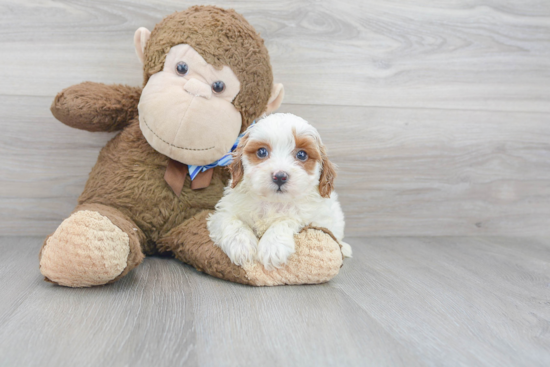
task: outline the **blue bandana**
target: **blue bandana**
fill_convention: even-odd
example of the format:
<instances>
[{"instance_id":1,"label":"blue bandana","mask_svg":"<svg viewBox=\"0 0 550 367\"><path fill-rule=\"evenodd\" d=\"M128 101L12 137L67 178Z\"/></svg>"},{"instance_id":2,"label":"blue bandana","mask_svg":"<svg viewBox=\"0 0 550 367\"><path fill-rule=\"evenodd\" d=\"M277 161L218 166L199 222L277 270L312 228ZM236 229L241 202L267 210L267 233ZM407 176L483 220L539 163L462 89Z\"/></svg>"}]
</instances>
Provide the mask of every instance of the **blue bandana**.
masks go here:
<instances>
[{"instance_id":1,"label":"blue bandana","mask_svg":"<svg viewBox=\"0 0 550 367\"><path fill-rule=\"evenodd\" d=\"M227 166L232 162L233 158L233 153L237 147L241 139L255 123L254 120L251 125L241 134L237 138L230 151L218 160L210 164L202 166L188 165L189 174L192 181L200 172L208 171L206 170L213 168L217 166Z\"/></svg>"}]
</instances>

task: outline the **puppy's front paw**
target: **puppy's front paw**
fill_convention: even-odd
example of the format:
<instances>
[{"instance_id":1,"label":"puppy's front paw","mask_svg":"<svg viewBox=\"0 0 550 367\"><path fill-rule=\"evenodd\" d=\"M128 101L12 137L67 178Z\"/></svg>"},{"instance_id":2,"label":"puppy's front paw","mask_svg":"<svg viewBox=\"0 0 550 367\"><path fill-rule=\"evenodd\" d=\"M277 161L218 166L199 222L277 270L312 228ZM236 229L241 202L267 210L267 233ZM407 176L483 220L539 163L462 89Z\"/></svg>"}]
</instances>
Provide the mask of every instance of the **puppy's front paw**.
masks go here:
<instances>
[{"instance_id":1,"label":"puppy's front paw","mask_svg":"<svg viewBox=\"0 0 550 367\"><path fill-rule=\"evenodd\" d=\"M295 251L295 245L294 236L291 234L282 235L278 234L273 231L268 230L260 240L258 246L258 252L257 256L259 260L267 270L273 270L282 267L287 261L290 255L292 255Z\"/></svg>"},{"instance_id":2,"label":"puppy's front paw","mask_svg":"<svg viewBox=\"0 0 550 367\"><path fill-rule=\"evenodd\" d=\"M235 231L232 235L225 238L220 244L220 246L234 264L241 266L250 263L254 260L256 254L256 250L258 246L258 240L254 234L249 230L243 228L242 230Z\"/></svg>"}]
</instances>

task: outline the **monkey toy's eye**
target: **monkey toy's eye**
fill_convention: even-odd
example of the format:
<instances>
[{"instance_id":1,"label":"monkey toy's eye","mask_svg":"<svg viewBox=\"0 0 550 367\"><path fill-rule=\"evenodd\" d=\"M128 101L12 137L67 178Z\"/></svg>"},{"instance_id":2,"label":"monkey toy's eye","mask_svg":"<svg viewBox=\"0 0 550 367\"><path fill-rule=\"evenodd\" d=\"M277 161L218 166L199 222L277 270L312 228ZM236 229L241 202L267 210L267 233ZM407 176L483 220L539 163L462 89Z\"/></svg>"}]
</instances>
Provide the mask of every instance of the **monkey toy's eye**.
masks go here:
<instances>
[{"instance_id":1,"label":"monkey toy's eye","mask_svg":"<svg viewBox=\"0 0 550 367\"><path fill-rule=\"evenodd\" d=\"M302 161L306 161L308 158L308 156L306 152L302 150L301 150L297 152L296 157L298 160Z\"/></svg>"},{"instance_id":2,"label":"monkey toy's eye","mask_svg":"<svg viewBox=\"0 0 550 367\"><path fill-rule=\"evenodd\" d=\"M188 73L189 69L188 65L184 62L178 62L176 66L176 70L179 75L185 75Z\"/></svg>"},{"instance_id":3,"label":"monkey toy's eye","mask_svg":"<svg viewBox=\"0 0 550 367\"><path fill-rule=\"evenodd\" d=\"M216 82L212 83L212 90L216 93L220 93L224 91L225 87L225 83L222 81L214 81Z\"/></svg>"},{"instance_id":4,"label":"monkey toy's eye","mask_svg":"<svg viewBox=\"0 0 550 367\"><path fill-rule=\"evenodd\" d=\"M267 157L268 156L268 152L266 148L259 148L257 152L257 156L262 159Z\"/></svg>"}]
</instances>

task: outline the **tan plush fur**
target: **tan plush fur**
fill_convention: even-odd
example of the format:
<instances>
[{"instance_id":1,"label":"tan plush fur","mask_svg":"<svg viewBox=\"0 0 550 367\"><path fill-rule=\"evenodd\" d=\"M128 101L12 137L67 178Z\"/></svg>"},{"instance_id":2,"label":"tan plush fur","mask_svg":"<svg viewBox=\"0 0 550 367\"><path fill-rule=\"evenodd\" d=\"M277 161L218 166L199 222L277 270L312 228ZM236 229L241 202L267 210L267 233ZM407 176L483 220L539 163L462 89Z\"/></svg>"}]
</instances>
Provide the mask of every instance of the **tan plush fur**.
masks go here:
<instances>
[{"instance_id":1,"label":"tan plush fur","mask_svg":"<svg viewBox=\"0 0 550 367\"><path fill-rule=\"evenodd\" d=\"M70 217L64 221L56 231L45 240L39 255L41 271L47 281L63 285L75 287L83 287L114 282L122 277L142 262L144 256L141 250L140 243L144 243L145 236L135 223L115 208L99 204L84 204L78 206ZM96 257L96 259L82 257L83 254L92 253L99 255L104 252L103 256ZM125 265L121 270L116 267L116 263L124 263ZM121 236L112 236L113 232L123 231ZM127 254L123 259L117 256L121 254ZM77 259L73 259L73 254L78 254L82 256L75 255ZM115 269L108 268L113 265Z\"/></svg>"},{"instance_id":2,"label":"tan plush fur","mask_svg":"<svg viewBox=\"0 0 550 367\"><path fill-rule=\"evenodd\" d=\"M141 262L144 256L165 252L173 253L177 258L213 276L241 283L263 285L314 283L325 281L338 272L340 264L320 255L332 252L337 244L327 233L309 231L296 243L299 249L304 242L304 249L282 276L268 275L253 269L245 270L231 263L225 254L211 242L204 220L221 197L230 175L226 168L215 167L210 185L201 190L191 190L188 176L179 196L175 195L164 179L169 159L148 144L140 129L137 108L141 89L117 85L110 86L87 82L65 89L55 99L51 108L55 117L69 126L90 131L106 131L123 130L102 149L75 210L45 242L40 255L40 266L46 280L66 286L79 287L105 284L118 280ZM266 110L272 84L272 77L268 54L262 40L242 17L233 11L210 7L194 7L182 12L174 13L156 26L146 46L145 82L154 73L162 68L165 54L171 47L179 43L189 43L213 66L230 65L241 82L241 91L233 103L243 116L243 129Z\"/></svg>"},{"instance_id":3,"label":"tan plush fur","mask_svg":"<svg viewBox=\"0 0 550 367\"><path fill-rule=\"evenodd\" d=\"M237 76L241 84L241 91L234 102L235 107L240 111L243 118L243 131L251 124L253 120L265 112L272 89L273 81L272 71L268 53L263 40L249 23L243 17L232 9L228 10L210 6L193 6L184 11L173 13L156 25L145 48L144 85L148 82L149 77L162 69L167 52L172 46L180 44L187 44L193 47L207 62L215 67L220 68L225 65L229 66Z\"/></svg>"},{"instance_id":4,"label":"tan plush fur","mask_svg":"<svg viewBox=\"0 0 550 367\"><path fill-rule=\"evenodd\" d=\"M343 259L340 245L335 240L328 230L314 227L306 227L299 234L295 236L296 243L301 245L296 247L296 252L290 256L287 263L284 267L271 271L267 271L260 263L256 262L250 265L243 266L243 269L253 285L258 286L271 286L285 284L291 285L304 284L314 284L323 283L328 281L338 274L339 270L343 263Z\"/></svg>"},{"instance_id":5,"label":"tan plush fur","mask_svg":"<svg viewBox=\"0 0 550 367\"><path fill-rule=\"evenodd\" d=\"M118 276L127 266L127 261L130 250L128 235L112 223L109 219L94 211L83 210L75 213L65 220L58 228L53 235L49 237L42 252L40 265L43 275L52 281L62 285L74 287L84 287L108 282Z\"/></svg>"},{"instance_id":6,"label":"tan plush fur","mask_svg":"<svg viewBox=\"0 0 550 367\"><path fill-rule=\"evenodd\" d=\"M242 267L233 264L221 249L213 243L209 237L206 225L206 219L212 211L205 211L188 220L183 226L176 228L160 241L159 247L164 251L172 251L176 258L195 267L199 270L216 277L239 283L257 286L292 285L303 284L316 284L326 282L337 275L343 262L343 257L338 243L332 234L327 229L312 227L306 227L295 238L297 244L295 252L284 267L273 271L268 271L258 262ZM182 243L179 239L183 237L187 239Z\"/></svg>"}]
</instances>

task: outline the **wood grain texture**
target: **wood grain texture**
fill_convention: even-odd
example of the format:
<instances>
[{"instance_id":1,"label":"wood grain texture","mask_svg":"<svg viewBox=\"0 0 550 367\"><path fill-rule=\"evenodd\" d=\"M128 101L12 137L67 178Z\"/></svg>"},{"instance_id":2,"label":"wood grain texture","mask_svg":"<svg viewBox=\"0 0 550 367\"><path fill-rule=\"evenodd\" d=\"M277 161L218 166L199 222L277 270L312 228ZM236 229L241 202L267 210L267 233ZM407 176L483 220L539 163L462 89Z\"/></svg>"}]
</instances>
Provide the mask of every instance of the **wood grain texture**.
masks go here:
<instances>
[{"instance_id":1,"label":"wood grain texture","mask_svg":"<svg viewBox=\"0 0 550 367\"><path fill-rule=\"evenodd\" d=\"M333 0L320 2L312 0L286 1L223 1L219 5L234 8L245 15L267 41L276 78L287 86L286 102L304 104L448 108L550 112L550 3L544 0L519 2L511 0L434 2L425 0L406 5L399 1L373 0ZM1 4L0 33L2 37L0 59L1 94L52 96L62 88L86 80L141 85L140 68L132 47L133 33L140 25L152 28L165 15L193 4L212 3L207 1L36 1L2 0Z\"/></svg>"},{"instance_id":2,"label":"wood grain texture","mask_svg":"<svg viewBox=\"0 0 550 367\"><path fill-rule=\"evenodd\" d=\"M544 113L503 113L480 111L445 111L439 110L293 105L286 105L281 111L294 113L307 119L319 129L329 150L329 156L339 167L339 176L335 184L347 218L347 236L376 235L546 235L550 233L550 125ZM0 114L6 118L0 122L0 127L4 133L0 141L0 154L7 158L0 163L0 233L18 235L45 235L52 232L73 209L100 149L113 134L90 133L68 128L54 119L47 110L51 99L44 97L4 97L0 102Z\"/></svg>"},{"instance_id":3,"label":"wood grain texture","mask_svg":"<svg viewBox=\"0 0 550 367\"><path fill-rule=\"evenodd\" d=\"M266 288L255 288L226 282L207 276L171 259L149 258L120 282L102 287L86 289L63 288L41 281L36 255L43 239L26 237L2 237L0 241L0 347L0 365L5 366L178 366L389 366L547 366L550 362L550 273L550 242L549 238L443 237L423 237L354 238L349 241L355 252L354 258L346 260L340 274L325 285Z\"/></svg>"},{"instance_id":4,"label":"wood grain texture","mask_svg":"<svg viewBox=\"0 0 550 367\"><path fill-rule=\"evenodd\" d=\"M347 217L347 235L550 235L550 3L542 0L515 1L509 0L432 2L424 0L412 4L380 0L223 1L217 5L236 8L262 33L271 55L276 80L287 86L283 111L299 114L318 126L340 170L337 186ZM132 46L133 33L140 25L152 28L163 16L192 4L208 3L197 0L60 1L0 0L0 127L0 156L0 234L42 236L52 232L73 208L99 150L112 135L87 133L70 129L53 120L48 108L57 91L85 80L141 85L141 70Z\"/></svg>"}]
</instances>

